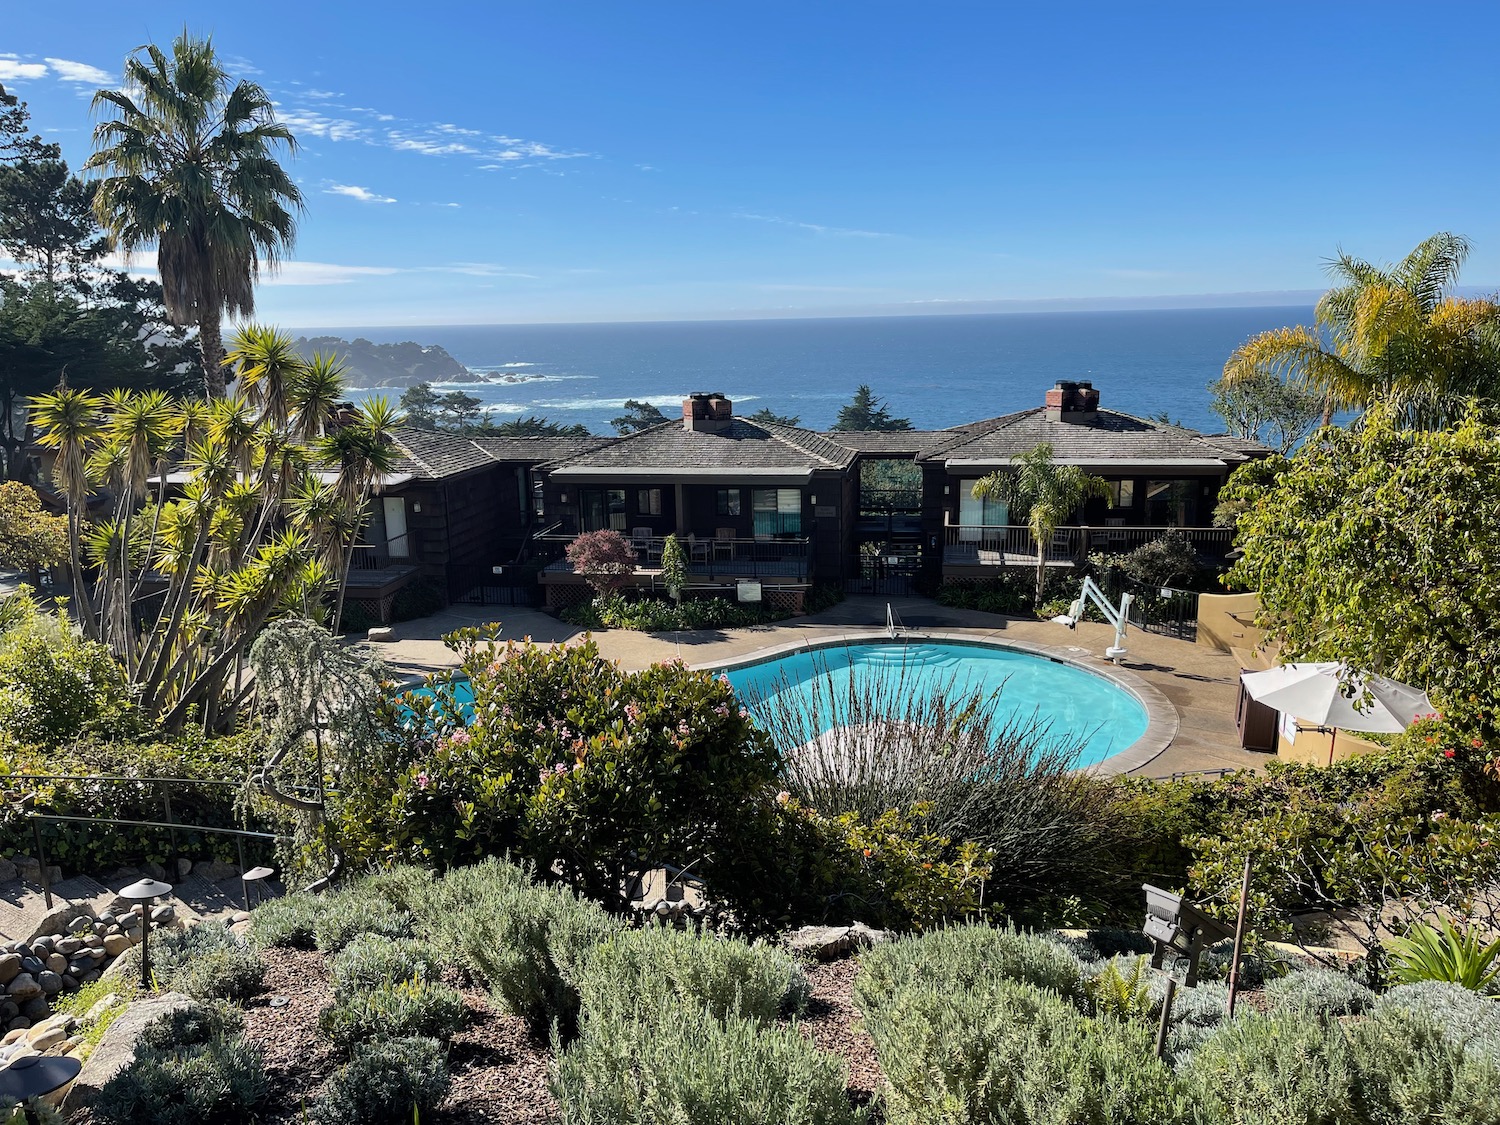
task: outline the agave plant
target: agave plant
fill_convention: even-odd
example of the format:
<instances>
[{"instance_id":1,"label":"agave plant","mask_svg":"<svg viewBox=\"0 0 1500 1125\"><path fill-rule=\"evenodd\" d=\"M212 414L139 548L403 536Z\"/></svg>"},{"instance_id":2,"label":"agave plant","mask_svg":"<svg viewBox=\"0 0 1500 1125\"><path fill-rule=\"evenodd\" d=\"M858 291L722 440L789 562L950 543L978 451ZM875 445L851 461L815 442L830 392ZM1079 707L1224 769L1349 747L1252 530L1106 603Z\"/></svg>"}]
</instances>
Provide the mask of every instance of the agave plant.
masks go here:
<instances>
[{"instance_id":1,"label":"agave plant","mask_svg":"<svg viewBox=\"0 0 1500 1125\"><path fill-rule=\"evenodd\" d=\"M1484 944L1479 927L1459 929L1448 918L1440 917L1436 926L1421 922L1415 923L1403 937L1389 939L1386 944L1391 958L1391 976L1400 983L1438 981L1455 983L1473 991L1489 994L1497 992L1497 980L1500 976L1500 937Z\"/></svg>"}]
</instances>

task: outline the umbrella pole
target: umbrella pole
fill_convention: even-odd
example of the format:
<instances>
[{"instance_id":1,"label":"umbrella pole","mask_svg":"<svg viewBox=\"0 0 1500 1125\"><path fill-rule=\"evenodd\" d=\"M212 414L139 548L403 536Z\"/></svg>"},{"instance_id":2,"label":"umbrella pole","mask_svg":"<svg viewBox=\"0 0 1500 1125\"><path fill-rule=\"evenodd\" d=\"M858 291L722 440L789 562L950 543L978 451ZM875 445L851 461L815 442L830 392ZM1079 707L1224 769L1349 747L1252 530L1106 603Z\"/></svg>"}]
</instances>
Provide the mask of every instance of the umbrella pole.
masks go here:
<instances>
[{"instance_id":1,"label":"umbrella pole","mask_svg":"<svg viewBox=\"0 0 1500 1125\"><path fill-rule=\"evenodd\" d=\"M1334 748L1338 732L1338 727L1331 728L1330 746L1328 764L1331 767L1334 763Z\"/></svg>"}]
</instances>

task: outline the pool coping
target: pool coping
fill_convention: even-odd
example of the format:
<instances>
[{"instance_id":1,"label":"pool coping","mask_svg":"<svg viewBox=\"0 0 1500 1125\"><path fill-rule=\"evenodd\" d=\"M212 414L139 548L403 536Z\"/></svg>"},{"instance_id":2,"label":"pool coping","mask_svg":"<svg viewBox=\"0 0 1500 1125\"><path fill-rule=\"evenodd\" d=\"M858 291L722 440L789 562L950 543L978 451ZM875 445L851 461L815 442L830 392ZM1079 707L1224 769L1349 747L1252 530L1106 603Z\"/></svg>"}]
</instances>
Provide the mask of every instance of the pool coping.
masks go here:
<instances>
[{"instance_id":1,"label":"pool coping","mask_svg":"<svg viewBox=\"0 0 1500 1125\"><path fill-rule=\"evenodd\" d=\"M892 636L886 629L878 628L852 629L844 633L783 642L734 657L689 665L690 670L710 673L733 670L806 651L851 644L898 643L905 641L935 641L1012 650L1062 663L1107 680L1136 699L1147 713L1147 730L1129 746L1077 772L1098 776L1119 776L1138 770L1163 753L1177 737L1181 721L1176 709L1161 691L1134 673L1097 657L1081 658L1077 648L1041 644L1017 639L1002 640L949 630L924 631L906 629L903 636Z\"/></svg>"}]
</instances>

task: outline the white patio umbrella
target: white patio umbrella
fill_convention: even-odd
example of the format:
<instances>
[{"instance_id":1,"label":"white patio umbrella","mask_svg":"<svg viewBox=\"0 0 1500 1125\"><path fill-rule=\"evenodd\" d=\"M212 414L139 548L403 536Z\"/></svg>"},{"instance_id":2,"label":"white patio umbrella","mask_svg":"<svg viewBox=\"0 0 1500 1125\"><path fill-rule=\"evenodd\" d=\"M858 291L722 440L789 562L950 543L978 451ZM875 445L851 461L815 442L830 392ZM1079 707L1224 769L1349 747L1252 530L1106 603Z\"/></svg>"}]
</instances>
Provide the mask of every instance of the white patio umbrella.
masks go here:
<instances>
[{"instance_id":1,"label":"white patio umbrella","mask_svg":"<svg viewBox=\"0 0 1500 1125\"><path fill-rule=\"evenodd\" d=\"M1359 675L1338 662L1288 664L1260 672L1242 672L1242 680L1251 698L1278 711L1326 727L1364 732L1400 733L1419 717L1434 711L1425 691L1378 675Z\"/></svg>"}]
</instances>

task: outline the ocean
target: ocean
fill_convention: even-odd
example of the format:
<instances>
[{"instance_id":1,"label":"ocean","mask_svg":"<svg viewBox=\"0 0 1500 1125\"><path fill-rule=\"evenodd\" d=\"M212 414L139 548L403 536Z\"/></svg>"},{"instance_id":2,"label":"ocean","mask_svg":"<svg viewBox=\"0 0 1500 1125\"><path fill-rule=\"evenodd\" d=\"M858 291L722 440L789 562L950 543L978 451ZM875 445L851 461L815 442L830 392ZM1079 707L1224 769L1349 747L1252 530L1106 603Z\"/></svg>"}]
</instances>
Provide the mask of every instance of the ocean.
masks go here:
<instances>
[{"instance_id":1,"label":"ocean","mask_svg":"<svg viewBox=\"0 0 1500 1125\"><path fill-rule=\"evenodd\" d=\"M1251 308L556 325L455 326L306 329L305 333L442 346L466 367L490 380L440 384L436 389L461 389L480 398L495 421L535 414L607 434L625 399L647 400L675 417L682 396L695 391L722 391L746 414L767 407L817 430L830 426L859 383L868 383L895 416L907 417L917 429L938 429L1042 404L1045 390L1059 379L1091 379L1101 393L1101 406L1143 416L1166 412L1172 420L1206 432L1223 430L1206 392L1234 348L1256 332L1309 321L1310 307Z\"/></svg>"}]
</instances>

